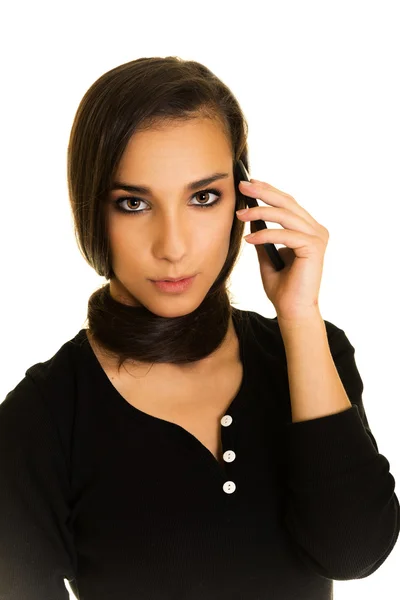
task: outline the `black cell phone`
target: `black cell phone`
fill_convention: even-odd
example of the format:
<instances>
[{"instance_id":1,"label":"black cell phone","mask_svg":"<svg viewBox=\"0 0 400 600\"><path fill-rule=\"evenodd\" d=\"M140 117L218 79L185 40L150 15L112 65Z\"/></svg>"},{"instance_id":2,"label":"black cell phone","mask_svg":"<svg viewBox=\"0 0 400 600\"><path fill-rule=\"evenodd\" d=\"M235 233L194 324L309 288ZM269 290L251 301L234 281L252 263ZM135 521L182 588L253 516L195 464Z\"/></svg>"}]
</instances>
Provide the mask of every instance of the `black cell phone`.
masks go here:
<instances>
[{"instance_id":1,"label":"black cell phone","mask_svg":"<svg viewBox=\"0 0 400 600\"><path fill-rule=\"evenodd\" d=\"M250 208L259 206L256 199L243 194L239 188L239 183L241 180L250 181L250 178L246 168L241 160L238 160L235 167L235 183L238 191L244 198L246 205ZM271 243L262 244L276 271L280 271L286 266L275 245ZM257 230L266 229L267 226L264 220L256 220L252 222Z\"/></svg>"}]
</instances>

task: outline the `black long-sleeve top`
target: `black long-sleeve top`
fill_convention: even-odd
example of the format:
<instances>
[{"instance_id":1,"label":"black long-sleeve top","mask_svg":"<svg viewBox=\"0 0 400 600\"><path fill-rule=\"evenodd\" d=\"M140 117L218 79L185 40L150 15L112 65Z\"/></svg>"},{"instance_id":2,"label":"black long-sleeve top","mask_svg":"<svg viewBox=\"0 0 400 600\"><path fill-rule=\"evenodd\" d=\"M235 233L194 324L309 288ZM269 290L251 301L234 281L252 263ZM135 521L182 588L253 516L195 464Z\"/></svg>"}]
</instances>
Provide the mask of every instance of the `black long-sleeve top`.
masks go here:
<instances>
[{"instance_id":1,"label":"black long-sleeve top","mask_svg":"<svg viewBox=\"0 0 400 600\"><path fill-rule=\"evenodd\" d=\"M332 356L352 407L336 414L292 424L286 355L277 319L233 308L233 320L239 339L243 373L241 388L221 419L220 431L224 456L223 467L200 441L181 426L150 415L129 404L114 388L92 350L83 328L48 360L33 365L0 405L0 600L66 600L69 596L63 579L67 579L78 600L331 600L334 580L362 579L374 573L391 553L399 535L399 506L389 462L380 452L369 426L362 400L363 384L355 362L355 351L342 329L324 320Z\"/></svg>"}]
</instances>

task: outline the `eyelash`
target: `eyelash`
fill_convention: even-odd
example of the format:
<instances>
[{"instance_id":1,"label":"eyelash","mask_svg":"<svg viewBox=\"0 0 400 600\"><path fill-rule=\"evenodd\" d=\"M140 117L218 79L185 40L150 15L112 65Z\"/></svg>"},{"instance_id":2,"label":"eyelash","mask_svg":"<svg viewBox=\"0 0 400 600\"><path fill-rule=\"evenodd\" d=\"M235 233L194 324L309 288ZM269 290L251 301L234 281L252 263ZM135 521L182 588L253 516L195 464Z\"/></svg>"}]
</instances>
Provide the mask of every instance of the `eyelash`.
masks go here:
<instances>
[{"instance_id":1,"label":"eyelash","mask_svg":"<svg viewBox=\"0 0 400 600\"><path fill-rule=\"evenodd\" d=\"M121 203L127 200L135 200L141 202L146 202L139 198L132 196L128 197L120 198L115 201L115 206L116 210L125 214L136 214L146 212L145 209L137 210L127 210L121 207ZM217 205L221 201L222 197L222 193L219 189L210 189L202 190L193 194L192 198L197 195L204 193L210 193L214 194L219 198L210 204L198 205L193 205L199 208L211 208Z\"/></svg>"}]
</instances>

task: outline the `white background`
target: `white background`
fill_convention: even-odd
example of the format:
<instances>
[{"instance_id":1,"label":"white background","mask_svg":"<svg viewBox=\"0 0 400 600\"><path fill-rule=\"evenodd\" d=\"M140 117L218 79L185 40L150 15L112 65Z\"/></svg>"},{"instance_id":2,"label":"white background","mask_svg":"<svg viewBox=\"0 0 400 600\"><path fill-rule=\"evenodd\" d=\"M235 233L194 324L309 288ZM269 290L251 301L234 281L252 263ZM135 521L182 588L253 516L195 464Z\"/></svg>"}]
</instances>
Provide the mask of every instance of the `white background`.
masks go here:
<instances>
[{"instance_id":1,"label":"white background","mask_svg":"<svg viewBox=\"0 0 400 600\"><path fill-rule=\"evenodd\" d=\"M249 123L250 177L263 180L293 196L314 218L328 228L330 234L320 294L321 316L344 330L356 350L356 360L365 388L362 400L380 452L388 458L393 476L400 482L400 456L398 438L399 393L399 232L400 86L399 2L377 1L280 1L122 2L69 2L12 2L2 8L1 181L1 258L2 370L0 395L2 399L24 376L30 365L47 360L85 325L88 297L105 279L98 277L81 256L75 241L67 193L66 164L67 143L74 115L83 94L99 76L118 65L143 56L178 56L204 63L231 88L241 104ZM231 279L235 306L271 317L276 314L262 287L256 250L244 241L242 255ZM400 589L395 566L400 564L400 543L374 575L362 580L333 582L335 600L355 598L382 600L400 597Z\"/></svg>"}]
</instances>

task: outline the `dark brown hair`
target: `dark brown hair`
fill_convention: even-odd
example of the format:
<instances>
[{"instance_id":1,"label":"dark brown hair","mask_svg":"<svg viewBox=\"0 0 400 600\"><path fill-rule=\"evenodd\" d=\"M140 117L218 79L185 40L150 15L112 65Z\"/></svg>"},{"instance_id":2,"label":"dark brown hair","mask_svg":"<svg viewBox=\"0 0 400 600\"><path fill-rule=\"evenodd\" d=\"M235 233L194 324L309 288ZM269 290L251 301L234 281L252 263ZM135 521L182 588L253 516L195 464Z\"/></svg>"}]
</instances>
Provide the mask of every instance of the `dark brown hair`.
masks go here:
<instances>
[{"instance_id":1,"label":"dark brown hair","mask_svg":"<svg viewBox=\"0 0 400 600\"><path fill-rule=\"evenodd\" d=\"M99 275L109 279L115 277L111 264L105 205L120 160L128 142L134 133L170 123L198 118L210 118L220 123L230 142L234 175L237 160L241 159L249 172L247 144L248 125L238 102L228 87L206 67L199 63L173 56L140 58L113 68L94 82L82 98L74 119L69 140L67 160L67 174L69 194L78 246L85 259ZM218 348L226 335L231 314L241 316L230 303L227 281L238 259L245 224L233 214L229 250L222 270L199 307L189 314L174 318L165 318L153 313L143 306L136 307L118 302L111 296L109 282L103 285L89 297L87 318L90 333L108 356L117 361L119 370L126 360L160 363L186 364L206 357ZM239 178L235 177L236 203L235 210L245 207L244 199L237 187Z\"/></svg>"}]
</instances>

